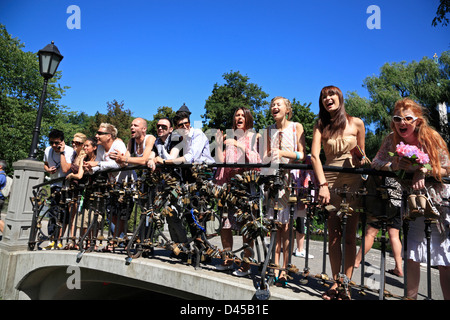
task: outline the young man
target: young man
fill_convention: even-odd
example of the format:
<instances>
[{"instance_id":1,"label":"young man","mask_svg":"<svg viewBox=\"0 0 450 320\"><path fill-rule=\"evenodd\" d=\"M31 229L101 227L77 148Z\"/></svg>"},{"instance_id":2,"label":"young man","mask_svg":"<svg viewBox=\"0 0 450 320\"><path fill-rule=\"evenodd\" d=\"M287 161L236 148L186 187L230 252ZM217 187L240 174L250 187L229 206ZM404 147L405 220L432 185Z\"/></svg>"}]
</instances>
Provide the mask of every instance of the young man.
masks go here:
<instances>
[{"instance_id":1,"label":"young man","mask_svg":"<svg viewBox=\"0 0 450 320\"><path fill-rule=\"evenodd\" d=\"M178 155L178 151L173 148L179 141L173 141L172 137L173 129L172 124L169 118L165 117L158 120L157 125L157 133L158 137L155 142L147 164L147 166L153 170L155 169L157 163L162 163L164 160L173 159Z\"/></svg>"},{"instance_id":2,"label":"young man","mask_svg":"<svg viewBox=\"0 0 450 320\"><path fill-rule=\"evenodd\" d=\"M74 151L72 147L65 145L63 132L54 128L49 134L49 140L50 146L45 149L44 156L44 170L50 174L50 178L53 179L61 178L66 176L70 170L72 160ZM51 198L51 216L49 222L49 235L53 234L55 241L50 242L48 246L44 248L46 250L55 248L55 244L58 248L62 248L62 243L58 242L61 236L59 228L56 222L58 220L62 225L68 222L69 214L67 208L58 210L61 195L60 190L61 190L63 181L58 181L51 184L50 187L51 193L56 196Z\"/></svg>"},{"instance_id":3,"label":"young man","mask_svg":"<svg viewBox=\"0 0 450 320\"><path fill-rule=\"evenodd\" d=\"M110 153L110 158L114 160L122 166L127 166L128 164L135 165L145 165L147 162L152 151L152 149L156 139L153 135L147 133L147 121L142 118L137 118L132 121L130 129L131 133L131 138L128 143L127 148L127 152L124 154L120 154L115 151Z\"/></svg>"},{"instance_id":4,"label":"young man","mask_svg":"<svg viewBox=\"0 0 450 320\"><path fill-rule=\"evenodd\" d=\"M101 123L98 129L96 136L98 146L96 160L84 162L84 166L85 170L91 173L120 167L118 163L109 156L113 153L124 154L128 151L123 141L117 137L118 131L114 125L107 123ZM106 206L107 210L111 212L111 219L114 231L113 232L114 237L120 237L125 228L125 221L122 217L128 214L123 203L117 203L109 197ZM129 171L116 171L114 172L108 173L109 178L112 179L119 183L131 176Z\"/></svg>"},{"instance_id":5,"label":"young man","mask_svg":"<svg viewBox=\"0 0 450 320\"><path fill-rule=\"evenodd\" d=\"M118 131L114 125L107 123L101 123L95 136L98 146L96 160L84 162L84 166L86 170L92 173L109 169L120 168L119 164L111 157L111 154L125 154L127 151L126 147L123 141L117 137ZM110 177L114 178L116 182L120 182L128 176L128 172L124 171L118 171L116 172L110 173Z\"/></svg>"},{"instance_id":6,"label":"young man","mask_svg":"<svg viewBox=\"0 0 450 320\"><path fill-rule=\"evenodd\" d=\"M157 123L157 133L158 137L155 142L150 158L147 165L151 170L155 170L156 166L156 163L162 163L166 160L173 159L178 155L179 151L173 148L179 141L172 141L172 136L173 128L170 119L166 118L160 118ZM172 240L177 243L183 243L187 242L187 236L186 231L182 225L180 218L176 215L166 217L168 224L168 229Z\"/></svg>"},{"instance_id":7,"label":"young man","mask_svg":"<svg viewBox=\"0 0 450 320\"><path fill-rule=\"evenodd\" d=\"M176 124L176 130L182 140L174 147L178 152L182 152L182 155L174 159L164 160L158 160L159 163L177 164L182 163L206 163L211 164L215 162L214 158L210 155L209 141L208 139L201 129L191 127L190 124L189 114L185 112L179 112L174 119L174 123Z\"/></svg>"},{"instance_id":8,"label":"young man","mask_svg":"<svg viewBox=\"0 0 450 320\"><path fill-rule=\"evenodd\" d=\"M74 151L72 147L65 145L64 138L64 134L61 130L53 129L49 134L49 140L50 146L45 149L44 156L44 168L46 172L50 174L50 178L54 179L66 176L70 170L73 154ZM62 187L62 181L51 184L51 187Z\"/></svg>"}]
</instances>

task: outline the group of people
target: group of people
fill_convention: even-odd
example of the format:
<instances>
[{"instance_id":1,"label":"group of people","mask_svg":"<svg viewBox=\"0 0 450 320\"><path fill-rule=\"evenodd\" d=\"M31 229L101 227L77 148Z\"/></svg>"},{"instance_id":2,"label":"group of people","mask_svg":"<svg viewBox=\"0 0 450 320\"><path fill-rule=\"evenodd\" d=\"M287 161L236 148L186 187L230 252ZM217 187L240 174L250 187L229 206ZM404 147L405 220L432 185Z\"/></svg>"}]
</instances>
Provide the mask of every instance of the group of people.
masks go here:
<instances>
[{"instance_id":1,"label":"group of people","mask_svg":"<svg viewBox=\"0 0 450 320\"><path fill-rule=\"evenodd\" d=\"M245 107L240 107L235 110L231 137L218 130L215 136L215 157L211 156L209 139L201 129L190 127L190 110L179 110L173 120L164 117L157 121L157 137L147 134L147 122L141 118L134 119L131 125L131 138L127 145L117 136L117 129L111 124L101 123L94 139L78 133L73 138L71 147L64 144L64 133L55 129L49 134L50 146L45 151L44 161L46 170L52 179L65 176L69 179L82 179L85 174L112 168L125 167L132 164L147 166L151 170L155 170L158 164L197 163L300 163L309 160L313 167L312 175L318 189L316 193L318 204L330 207L328 220L329 244L329 258L335 283L321 296L324 300L351 299L347 291L344 296L337 290L342 258L345 262L345 275L351 280L354 268L358 266L361 253L356 253L356 235L359 218L357 214L349 215L346 225L345 239L342 239L342 223L338 212L342 198L334 190L348 185L351 192L357 192L362 183L360 175L347 173L326 171L323 166L354 168L370 164L373 169L395 171L404 170L412 173L412 180L399 180L400 188L411 193L426 189L440 215L438 223L432 225L431 264L439 267L442 291L445 299L450 299L450 240L449 236L450 210L448 203L450 188L441 179L450 175L450 157L447 144L437 132L429 126L423 107L407 97L396 102L391 123L392 132L386 137L374 159L370 161L365 155L365 126L360 118L350 116L345 110L343 93L336 86L327 86L320 91L318 119L314 127L310 156L306 156L305 133L301 123L291 121L293 115L290 101L282 96L273 98L270 105L270 111L275 123L266 129L264 138L253 130L253 119L251 111ZM292 246L290 239L290 211L289 194L291 185L301 186L305 184L305 174L299 170L282 170L281 175L282 184L276 197L266 197L265 212L268 219L279 220L275 251L275 263L281 267L276 273L276 283L281 286L287 283L287 274L282 270L287 266ZM408 297L417 298L420 275L420 263L426 262L427 256L424 232L424 217L419 217L410 223L408 239L407 273ZM407 159L395 155L396 147L401 142L418 147L429 156L431 171L422 166L414 165ZM224 219L221 237L224 250L231 250L233 246L232 231L240 228L231 210ZM186 237L179 219L175 215L167 219L170 235L175 242L183 242ZM218 184L224 184L243 169L232 167L219 167L214 180ZM307 215L305 206L299 201L294 211L299 236L303 233L301 220ZM120 181L132 175L131 171L122 170L110 174L112 178ZM249 265L242 264L233 274L240 276L249 275ZM117 235L125 230L119 218L112 221ZM231 261L225 261L216 269L225 270L233 268ZM401 224L397 223L391 226L397 233L392 232L392 239L398 234ZM368 228L367 238L374 237L375 225ZM183 180L190 182L189 170L183 170ZM402 276L401 267L397 266L395 275ZM326 159L322 165L321 156L322 148ZM345 245L345 257L342 256L342 240ZM252 246L251 239L243 238L244 242ZM429 176L435 179L431 184L425 179ZM369 245L362 249L366 253L372 244L368 241ZM61 188L61 183L55 183L52 188ZM355 200L351 199L349 205L356 206Z\"/></svg>"}]
</instances>

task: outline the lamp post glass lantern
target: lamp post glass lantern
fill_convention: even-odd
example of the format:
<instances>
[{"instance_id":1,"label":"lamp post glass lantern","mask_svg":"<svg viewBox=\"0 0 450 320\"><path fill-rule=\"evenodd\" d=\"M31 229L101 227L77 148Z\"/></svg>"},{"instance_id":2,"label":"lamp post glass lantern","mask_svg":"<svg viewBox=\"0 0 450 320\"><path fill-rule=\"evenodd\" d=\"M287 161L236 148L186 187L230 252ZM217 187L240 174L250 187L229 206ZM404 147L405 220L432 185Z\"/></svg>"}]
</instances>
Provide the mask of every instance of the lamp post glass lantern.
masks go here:
<instances>
[{"instance_id":1,"label":"lamp post glass lantern","mask_svg":"<svg viewBox=\"0 0 450 320\"><path fill-rule=\"evenodd\" d=\"M41 95L37 116L35 126L33 132L33 136L28 159L32 160L36 160L37 149L40 131L43 109L44 102L45 102L48 80L52 78L55 74L60 63L63 58L58 49L54 44L53 40L51 43L46 46L38 52L40 73L44 79L44 84Z\"/></svg>"},{"instance_id":2,"label":"lamp post glass lantern","mask_svg":"<svg viewBox=\"0 0 450 320\"><path fill-rule=\"evenodd\" d=\"M60 53L57 47L55 46L53 41L38 52L39 58L40 73L45 79L49 79L53 77L63 57Z\"/></svg>"}]
</instances>

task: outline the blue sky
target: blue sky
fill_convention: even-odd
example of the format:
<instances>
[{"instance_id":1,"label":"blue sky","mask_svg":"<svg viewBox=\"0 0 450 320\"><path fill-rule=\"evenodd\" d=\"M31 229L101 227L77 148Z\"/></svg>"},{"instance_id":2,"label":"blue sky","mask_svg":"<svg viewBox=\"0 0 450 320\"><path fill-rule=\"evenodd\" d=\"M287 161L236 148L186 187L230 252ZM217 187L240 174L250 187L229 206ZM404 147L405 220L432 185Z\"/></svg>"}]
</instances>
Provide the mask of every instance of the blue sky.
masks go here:
<instances>
[{"instance_id":1,"label":"blue sky","mask_svg":"<svg viewBox=\"0 0 450 320\"><path fill-rule=\"evenodd\" d=\"M215 83L223 84L222 74L232 71L240 71L272 97L281 95L305 103L312 102L311 109L317 114L319 92L323 86L332 84L340 87L343 92L356 91L364 97L368 92L361 86L366 76L377 75L385 62L416 61L450 49L450 27L430 26L440 1L436 0L370 0L337 1L265 0L150 0L145 1L23 0L0 0L0 22L6 26L8 32L25 44L24 51L37 52L53 40L64 57L59 69L62 73L61 85L70 87L60 102L74 111L83 111L90 115L106 112L106 103L113 100L124 101L126 107L136 116L152 119L158 107L168 106L176 110L184 103L192 110L191 122L200 121L206 99L211 93ZM66 21L74 16L66 8L75 4L80 10L80 29L69 29ZM366 9L371 5L379 6L380 29L368 29L367 22L374 14Z\"/></svg>"}]
</instances>

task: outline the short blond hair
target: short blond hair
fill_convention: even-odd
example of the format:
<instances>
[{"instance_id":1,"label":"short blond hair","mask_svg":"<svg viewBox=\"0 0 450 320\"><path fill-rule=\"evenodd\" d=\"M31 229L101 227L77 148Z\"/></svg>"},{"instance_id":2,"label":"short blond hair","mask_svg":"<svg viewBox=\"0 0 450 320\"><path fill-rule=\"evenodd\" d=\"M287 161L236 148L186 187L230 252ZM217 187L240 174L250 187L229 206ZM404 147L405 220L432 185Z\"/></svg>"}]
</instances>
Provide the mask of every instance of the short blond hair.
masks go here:
<instances>
[{"instance_id":1,"label":"short blond hair","mask_svg":"<svg viewBox=\"0 0 450 320\"><path fill-rule=\"evenodd\" d=\"M76 137L81 139L83 143L86 141L87 137L85 134L79 132L74 134L74 138L76 138Z\"/></svg>"},{"instance_id":2,"label":"short blond hair","mask_svg":"<svg viewBox=\"0 0 450 320\"><path fill-rule=\"evenodd\" d=\"M101 123L99 127L100 128L105 128L106 132L110 133L112 137L113 141L114 140L117 138L118 132L117 128L113 125L108 123Z\"/></svg>"}]
</instances>

